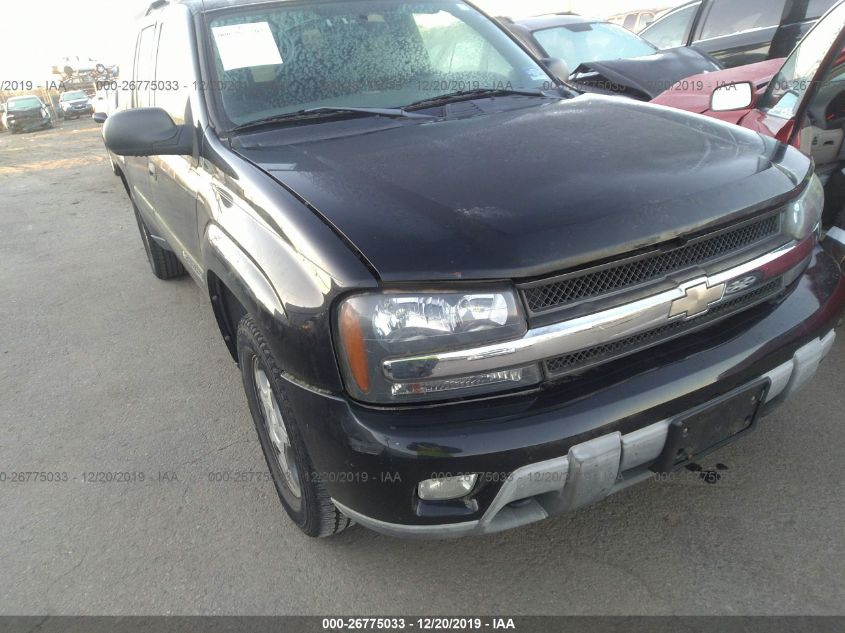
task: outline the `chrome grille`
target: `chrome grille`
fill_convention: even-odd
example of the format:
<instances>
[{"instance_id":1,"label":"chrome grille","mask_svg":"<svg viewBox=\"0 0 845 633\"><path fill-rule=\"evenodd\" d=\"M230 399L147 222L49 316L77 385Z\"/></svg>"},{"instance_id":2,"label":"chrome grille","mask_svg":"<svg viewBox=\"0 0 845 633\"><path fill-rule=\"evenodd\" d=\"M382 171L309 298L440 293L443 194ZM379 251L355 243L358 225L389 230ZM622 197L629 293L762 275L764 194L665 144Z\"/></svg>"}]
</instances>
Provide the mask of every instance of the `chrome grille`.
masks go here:
<instances>
[{"instance_id":1,"label":"chrome grille","mask_svg":"<svg viewBox=\"0 0 845 633\"><path fill-rule=\"evenodd\" d=\"M571 304L660 279L674 272L740 253L780 233L780 215L774 214L753 222L712 235L701 237L675 249L647 254L635 260L573 274L544 283L534 284L523 287L522 291L529 310L535 314L556 310Z\"/></svg>"},{"instance_id":2,"label":"chrome grille","mask_svg":"<svg viewBox=\"0 0 845 633\"><path fill-rule=\"evenodd\" d=\"M577 352L545 362L547 373L552 377L556 377L582 370L592 366L641 351L721 320L773 298L783 290L783 280L779 278L770 282L759 288L736 298L718 305L705 315L689 321L678 320L656 329L640 333L634 336Z\"/></svg>"}]
</instances>

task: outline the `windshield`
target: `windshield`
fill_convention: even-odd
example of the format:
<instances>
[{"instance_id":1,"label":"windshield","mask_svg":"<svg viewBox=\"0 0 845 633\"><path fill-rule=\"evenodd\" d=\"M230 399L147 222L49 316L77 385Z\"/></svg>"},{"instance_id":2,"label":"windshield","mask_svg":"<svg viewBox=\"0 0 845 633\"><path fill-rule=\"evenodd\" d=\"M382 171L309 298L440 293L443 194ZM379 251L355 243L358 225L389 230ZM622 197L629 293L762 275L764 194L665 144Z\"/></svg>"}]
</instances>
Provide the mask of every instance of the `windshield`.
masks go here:
<instances>
[{"instance_id":1,"label":"windshield","mask_svg":"<svg viewBox=\"0 0 845 633\"><path fill-rule=\"evenodd\" d=\"M7 108L9 112L26 110L43 107L40 101L36 96L7 101Z\"/></svg>"},{"instance_id":2,"label":"windshield","mask_svg":"<svg viewBox=\"0 0 845 633\"><path fill-rule=\"evenodd\" d=\"M276 5L229 10L209 21L218 103L229 122L239 125L312 108L335 107L400 108L416 102L463 90L493 89L548 88L553 84L549 76L491 20L458 0L439 0L413 3L373 0L290 6Z\"/></svg>"},{"instance_id":3,"label":"windshield","mask_svg":"<svg viewBox=\"0 0 845 633\"><path fill-rule=\"evenodd\" d=\"M540 30L533 33L535 38L550 56L562 59L566 62L573 73L582 64L587 62L617 60L650 55L656 52L656 48L636 35L618 25L607 23L579 23Z\"/></svg>"},{"instance_id":4,"label":"windshield","mask_svg":"<svg viewBox=\"0 0 845 633\"><path fill-rule=\"evenodd\" d=\"M87 94L83 91L75 91L73 92L64 93L61 97L60 101L69 101L74 100L87 99Z\"/></svg>"}]
</instances>

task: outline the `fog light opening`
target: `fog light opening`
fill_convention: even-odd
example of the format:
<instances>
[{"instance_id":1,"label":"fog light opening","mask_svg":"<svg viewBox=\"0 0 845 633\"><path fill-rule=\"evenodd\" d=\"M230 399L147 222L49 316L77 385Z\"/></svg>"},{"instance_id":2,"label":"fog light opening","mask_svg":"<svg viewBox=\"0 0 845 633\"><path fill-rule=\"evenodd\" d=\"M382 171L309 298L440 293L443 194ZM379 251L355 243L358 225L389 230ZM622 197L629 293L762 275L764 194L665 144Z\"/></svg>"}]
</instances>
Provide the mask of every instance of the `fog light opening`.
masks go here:
<instances>
[{"instance_id":1,"label":"fog light opening","mask_svg":"<svg viewBox=\"0 0 845 633\"><path fill-rule=\"evenodd\" d=\"M436 478L423 481L418 485L418 495L421 500L426 501L445 501L459 499L464 497L471 493L477 483L478 475L475 474L454 477Z\"/></svg>"}]
</instances>

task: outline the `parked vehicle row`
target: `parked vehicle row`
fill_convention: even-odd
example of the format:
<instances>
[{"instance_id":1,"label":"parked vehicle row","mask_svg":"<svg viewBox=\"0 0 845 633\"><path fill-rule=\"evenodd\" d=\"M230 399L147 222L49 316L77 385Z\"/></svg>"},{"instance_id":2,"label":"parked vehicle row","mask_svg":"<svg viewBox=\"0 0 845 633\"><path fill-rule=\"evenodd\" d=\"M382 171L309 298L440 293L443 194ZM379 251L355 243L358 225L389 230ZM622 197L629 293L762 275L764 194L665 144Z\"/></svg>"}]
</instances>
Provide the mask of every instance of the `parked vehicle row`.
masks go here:
<instances>
[{"instance_id":1,"label":"parked vehicle row","mask_svg":"<svg viewBox=\"0 0 845 633\"><path fill-rule=\"evenodd\" d=\"M115 65L104 63L93 57L75 56L64 56L53 67L53 73L68 78L84 76L91 77L96 77L117 74L117 68Z\"/></svg>"},{"instance_id":2,"label":"parked vehicle row","mask_svg":"<svg viewBox=\"0 0 845 633\"><path fill-rule=\"evenodd\" d=\"M189 274L207 294L224 343L240 369L251 416L282 505L294 523L310 536L334 535L354 521L385 534L417 538L448 538L511 529L589 505L649 476L694 465L704 455L749 434L763 418L808 382L832 347L845 307L845 281L837 259L845 241L834 231L821 240L824 189L808 157L768 135L674 108L578 90L552 72L561 62L532 56L526 42L461 0L310 2L231 0L157 1L137 28L131 73L135 89L105 121L104 138L131 204L152 273L164 280ZM148 91L151 81L172 81L179 91Z\"/></svg>"},{"instance_id":3,"label":"parked vehicle row","mask_svg":"<svg viewBox=\"0 0 845 633\"><path fill-rule=\"evenodd\" d=\"M681 48L659 51L650 43L618 25L570 14L552 14L516 20L501 20L537 59L543 60L557 76L578 88L595 92L614 93L646 101L653 99L680 80L692 75L720 70L721 66L713 59L691 48Z\"/></svg>"},{"instance_id":4,"label":"parked vehicle row","mask_svg":"<svg viewBox=\"0 0 845 633\"><path fill-rule=\"evenodd\" d=\"M739 125L796 147L813 159L817 173L825 185L826 195L825 226L836 224L845 229L845 63L845 4L839 4L820 21L785 60L779 59L691 78L658 97L654 102L710 116Z\"/></svg>"},{"instance_id":5,"label":"parked vehicle row","mask_svg":"<svg viewBox=\"0 0 845 633\"><path fill-rule=\"evenodd\" d=\"M833 6L837 0L693 0L665 14L640 32L641 36L662 50L689 46L709 55L719 61L726 68L730 68L785 57L823 14Z\"/></svg>"}]
</instances>

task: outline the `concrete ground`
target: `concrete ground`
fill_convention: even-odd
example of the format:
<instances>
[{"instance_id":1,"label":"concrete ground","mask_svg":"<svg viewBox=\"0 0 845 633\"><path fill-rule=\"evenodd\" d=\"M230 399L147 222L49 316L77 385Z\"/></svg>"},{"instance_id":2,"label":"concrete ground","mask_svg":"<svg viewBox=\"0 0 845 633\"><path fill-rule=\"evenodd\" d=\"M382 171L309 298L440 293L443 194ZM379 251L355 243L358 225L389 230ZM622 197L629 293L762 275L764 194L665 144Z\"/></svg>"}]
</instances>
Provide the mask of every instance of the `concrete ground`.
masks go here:
<instances>
[{"instance_id":1,"label":"concrete ground","mask_svg":"<svg viewBox=\"0 0 845 633\"><path fill-rule=\"evenodd\" d=\"M51 131L19 136L0 134L0 474L0 614L513 614L845 614L845 416L845 336L814 382L748 439L723 450L714 460L729 466L715 486L692 477L631 488L597 507L499 536L452 542L402 542L357 527L332 540L310 541L287 521L271 483L260 477L252 483L212 482L215 471L266 471L236 369L222 344L206 296L190 280L162 283L150 274L131 211L119 181L112 176L97 126L84 119ZM137 472L135 482L87 483L89 472ZM14 473L46 472L58 481L13 482Z\"/></svg>"}]
</instances>

